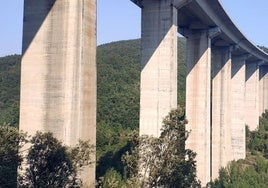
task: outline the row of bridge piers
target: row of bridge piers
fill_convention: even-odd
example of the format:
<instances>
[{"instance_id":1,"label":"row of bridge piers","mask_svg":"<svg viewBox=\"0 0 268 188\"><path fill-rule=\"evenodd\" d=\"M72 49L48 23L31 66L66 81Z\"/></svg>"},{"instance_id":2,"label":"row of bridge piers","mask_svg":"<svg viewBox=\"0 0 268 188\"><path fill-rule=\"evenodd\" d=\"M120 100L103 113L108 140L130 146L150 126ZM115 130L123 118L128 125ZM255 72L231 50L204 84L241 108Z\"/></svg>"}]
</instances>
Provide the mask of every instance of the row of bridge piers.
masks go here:
<instances>
[{"instance_id":1,"label":"row of bridge piers","mask_svg":"<svg viewBox=\"0 0 268 188\"><path fill-rule=\"evenodd\" d=\"M223 41L213 40L222 33L219 27L207 28L198 27L192 28L182 28L177 25L179 17L177 8L168 1L153 1L147 0L138 5L142 7L142 24L141 45L142 47L140 111L140 135L150 135L159 136L163 118L172 108L176 108L177 104L177 57L177 44L178 30L187 39L186 56L186 65L187 69L186 84L186 117L189 122L186 127L191 132L186 144L187 148L191 149L197 153L196 159L197 163L197 176L201 181L203 185L212 180L218 177L218 172L221 167L225 167L230 161L246 158L246 151L245 126L247 124L250 130L255 130L258 126L259 117L268 107L267 99L268 89L268 66L261 60L251 60L251 55L247 53L238 54L239 47L235 44L228 44Z\"/></svg>"},{"instance_id":2,"label":"row of bridge piers","mask_svg":"<svg viewBox=\"0 0 268 188\"><path fill-rule=\"evenodd\" d=\"M189 122L186 128L191 132L186 144L186 147L196 152L197 170L197 176L201 181L203 186L212 179L218 177L218 170L232 160L245 159L245 124L252 130L257 129L259 116L268 108L268 67L265 61L255 55L266 56L254 48L247 51L241 48L240 41L230 43L226 32L222 31L223 26L205 26L200 22L196 22L194 14L206 15L201 11L212 12L206 1L172 0L131 0L141 7L142 15L141 48L140 112L140 134L159 136L163 118L173 109L177 107L177 58L177 48L178 32L187 38L186 71L186 116ZM79 0L75 1L59 0L24 0L24 20L21 74L20 117L20 129L32 134L38 131L51 132L66 145L75 145L79 139L85 140L90 139L92 144L96 144L96 19L96 0ZM80 175L89 187L95 182L95 165L91 169L87 169ZM212 0L210 6L217 8L219 4L217 0ZM184 9L182 8L188 3L193 3Z\"/></svg>"}]
</instances>

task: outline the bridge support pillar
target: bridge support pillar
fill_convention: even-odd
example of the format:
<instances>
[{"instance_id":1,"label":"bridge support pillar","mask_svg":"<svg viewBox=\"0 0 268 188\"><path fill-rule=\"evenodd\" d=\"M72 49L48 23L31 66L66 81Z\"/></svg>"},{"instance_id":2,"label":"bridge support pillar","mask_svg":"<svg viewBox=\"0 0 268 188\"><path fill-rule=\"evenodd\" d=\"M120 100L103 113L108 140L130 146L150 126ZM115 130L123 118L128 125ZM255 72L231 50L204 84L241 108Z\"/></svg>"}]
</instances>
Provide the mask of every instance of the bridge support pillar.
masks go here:
<instances>
[{"instance_id":1,"label":"bridge support pillar","mask_svg":"<svg viewBox=\"0 0 268 188\"><path fill-rule=\"evenodd\" d=\"M258 62L246 62L246 84L245 103L245 117L246 123L251 131L256 129L258 127L259 121L259 71Z\"/></svg>"},{"instance_id":2,"label":"bridge support pillar","mask_svg":"<svg viewBox=\"0 0 268 188\"><path fill-rule=\"evenodd\" d=\"M197 176L201 181L203 186L210 181L210 115L211 95L210 97L211 89L211 40L208 36L208 30L202 31L195 31L187 33L187 51L186 62L187 66L186 87L186 117L189 122L186 128L191 132L186 142L186 147L192 150L197 153L196 159L197 163Z\"/></svg>"},{"instance_id":3,"label":"bridge support pillar","mask_svg":"<svg viewBox=\"0 0 268 188\"><path fill-rule=\"evenodd\" d=\"M36 131L51 132L60 140L65 144L72 146L78 143L78 139L85 140L90 139L91 143L95 145L96 136L96 61L96 0L89 1L77 0L73 1L61 0L41 0L37 1L25 0L24 5L23 50L21 68L21 84L20 117L20 130L26 131L32 136ZM95 181L95 166L89 169L85 169L81 176L84 182L88 187L92 187Z\"/></svg>"},{"instance_id":4,"label":"bridge support pillar","mask_svg":"<svg viewBox=\"0 0 268 188\"><path fill-rule=\"evenodd\" d=\"M177 108L177 9L171 5L172 0L163 1L147 0L142 2L142 24L141 43L142 49L140 95L140 135L147 135L160 136L163 118L169 113L171 109Z\"/></svg>"},{"instance_id":5,"label":"bridge support pillar","mask_svg":"<svg viewBox=\"0 0 268 188\"><path fill-rule=\"evenodd\" d=\"M259 69L260 73L259 78L259 95L260 93L259 102L259 116L262 116L262 112L263 114L268 108L268 66L264 65L261 65Z\"/></svg>"},{"instance_id":6,"label":"bridge support pillar","mask_svg":"<svg viewBox=\"0 0 268 188\"><path fill-rule=\"evenodd\" d=\"M232 160L244 159L246 156L246 148L245 127L245 74L246 76L245 69L245 56L232 56L232 81L231 104L232 102L231 111L231 128L232 150Z\"/></svg>"},{"instance_id":7,"label":"bridge support pillar","mask_svg":"<svg viewBox=\"0 0 268 188\"><path fill-rule=\"evenodd\" d=\"M212 47L212 94L212 128L211 126L212 134L212 144L212 160L211 164L212 174L212 179L218 178L218 172L221 167L225 167L231 159L231 110L230 112L231 106L231 56L230 47Z\"/></svg>"}]
</instances>

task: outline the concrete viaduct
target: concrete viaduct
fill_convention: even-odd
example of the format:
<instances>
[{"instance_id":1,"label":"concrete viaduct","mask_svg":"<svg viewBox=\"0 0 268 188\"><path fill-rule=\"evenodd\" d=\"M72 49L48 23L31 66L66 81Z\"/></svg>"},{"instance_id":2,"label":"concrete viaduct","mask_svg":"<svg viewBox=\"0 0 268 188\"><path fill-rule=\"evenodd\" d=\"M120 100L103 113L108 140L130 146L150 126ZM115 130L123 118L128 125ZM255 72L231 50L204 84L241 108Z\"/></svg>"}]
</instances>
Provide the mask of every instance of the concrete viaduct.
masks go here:
<instances>
[{"instance_id":1,"label":"concrete viaduct","mask_svg":"<svg viewBox=\"0 0 268 188\"><path fill-rule=\"evenodd\" d=\"M142 49L141 72L140 109L140 134L159 136L163 117L167 115L170 110L177 107L177 37L179 33L187 38L186 116L189 122L186 128L192 132L185 146L197 152L197 175L203 186L212 179L217 178L219 168L226 166L229 161L245 158L245 123L252 130L257 129L259 116L268 108L268 55L251 43L234 24L224 10L218 0L131 0L142 9L142 28L141 41ZM96 135L96 0L24 0L23 52L22 57L20 117L20 129L33 134L37 131L50 131L67 145L74 145L80 139L89 139L95 145ZM95 181L95 167L86 170L81 176L89 186Z\"/></svg>"}]
</instances>

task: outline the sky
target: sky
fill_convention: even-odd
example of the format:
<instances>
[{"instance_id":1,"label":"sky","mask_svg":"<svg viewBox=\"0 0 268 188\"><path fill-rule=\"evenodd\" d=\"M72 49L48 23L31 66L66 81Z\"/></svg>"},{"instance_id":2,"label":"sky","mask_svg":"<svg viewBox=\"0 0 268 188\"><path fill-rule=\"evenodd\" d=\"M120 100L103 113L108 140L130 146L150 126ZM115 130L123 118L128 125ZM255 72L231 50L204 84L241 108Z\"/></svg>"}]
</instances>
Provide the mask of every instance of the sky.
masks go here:
<instances>
[{"instance_id":1,"label":"sky","mask_svg":"<svg viewBox=\"0 0 268 188\"><path fill-rule=\"evenodd\" d=\"M98 45L120 40L124 40L140 38L141 12L140 8L138 7L129 0L97 0L97 43ZM219 0L232 20L249 40L255 44L268 47L268 0ZM21 54L23 18L23 0L3 0L0 4L0 57L12 54Z\"/></svg>"}]
</instances>

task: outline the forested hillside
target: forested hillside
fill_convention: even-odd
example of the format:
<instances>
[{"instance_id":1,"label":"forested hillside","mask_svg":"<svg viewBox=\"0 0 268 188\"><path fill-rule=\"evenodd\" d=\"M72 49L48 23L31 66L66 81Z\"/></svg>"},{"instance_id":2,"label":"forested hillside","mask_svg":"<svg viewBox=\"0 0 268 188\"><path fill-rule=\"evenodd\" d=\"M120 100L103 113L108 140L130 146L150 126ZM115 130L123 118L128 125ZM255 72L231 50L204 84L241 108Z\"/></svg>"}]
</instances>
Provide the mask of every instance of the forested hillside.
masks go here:
<instances>
[{"instance_id":1,"label":"forested hillside","mask_svg":"<svg viewBox=\"0 0 268 188\"><path fill-rule=\"evenodd\" d=\"M98 89L97 104L97 155L99 160L99 164L97 170L97 176L103 176L109 168L114 167L118 170L122 170L122 166L119 160L126 149L127 140L127 136L131 130L138 128L139 118L139 96L140 62L140 40L136 40L120 41L98 46L97 51ZM19 94L20 72L20 55L13 55L0 58L0 125L9 124L13 126L18 126L19 108ZM185 39L180 38L178 47L179 53L179 68L178 72L179 86L178 100L180 104L184 104L185 98Z\"/></svg>"},{"instance_id":2,"label":"forested hillside","mask_svg":"<svg viewBox=\"0 0 268 188\"><path fill-rule=\"evenodd\" d=\"M102 45L97 48L98 92L98 122L104 121L109 123L122 125L133 129L138 126L139 106L139 88L140 66L140 40L121 41ZM5 122L14 125L18 125L18 110L20 74L20 55L12 55L4 57L0 57L0 122L2 124ZM185 61L185 40L181 38L179 42L179 69L178 73L179 85L179 89L178 99L180 104L184 104L185 78L185 66L183 62Z\"/></svg>"},{"instance_id":3,"label":"forested hillside","mask_svg":"<svg viewBox=\"0 0 268 188\"><path fill-rule=\"evenodd\" d=\"M17 126L18 124L19 112L19 105L20 83L20 56L18 55L11 55L4 57L0 58L0 125L7 124L9 124L13 126Z\"/></svg>"},{"instance_id":4,"label":"forested hillside","mask_svg":"<svg viewBox=\"0 0 268 188\"><path fill-rule=\"evenodd\" d=\"M139 109L139 92L140 70L140 40L132 40L128 41L124 41L111 43L99 46L97 50L98 81L98 122L102 121L106 121L110 123L114 123L133 128L137 127L138 123ZM185 88L185 40L180 37L179 44L179 67L178 76L179 82L178 95L180 104L184 104L185 98L184 94Z\"/></svg>"},{"instance_id":5,"label":"forested hillside","mask_svg":"<svg viewBox=\"0 0 268 188\"><path fill-rule=\"evenodd\" d=\"M132 129L138 129L139 119L139 110L140 64L140 40L129 40L125 41L115 42L99 46L97 50L98 86L98 97L97 101L98 107L97 119L98 123L97 128L97 154L98 160L97 175L98 177L103 176L112 169L123 174L123 166L120 160L123 153L128 149L128 135ZM178 102L183 105L185 100L185 48L186 42L184 38L179 38L178 49L179 53L178 64L178 92Z\"/></svg>"},{"instance_id":6,"label":"forested hillside","mask_svg":"<svg viewBox=\"0 0 268 188\"><path fill-rule=\"evenodd\" d=\"M129 133L133 130L137 130L139 121L139 94L140 72L140 40L136 40L120 41L102 45L97 47L97 81L98 85L97 108L97 177L102 177L106 178L111 176L121 179L124 175L124 166L121 161L122 155L130 148L129 143ZM239 185L264 185L267 178L268 168L267 157L268 145L267 141L268 135L268 113L265 113L261 120L260 130L247 133L248 144L247 149L248 158L237 163L232 163L232 166L222 170L220 179L213 183L212 186L217 187L234 187ZM19 118L20 60L20 55L12 55L0 58L0 125L8 124L17 127ZM185 46L186 42L184 38L179 38L178 49L178 103L183 106L185 101ZM245 174L252 174L251 179ZM261 47L263 50L268 51L266 47ZM233 181L232 177L238 178ZM244 182L243 178L249 180ZM247 181L253 182L251 184Z\"/></svg>"}]
</instances>

